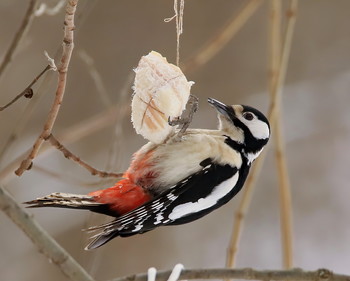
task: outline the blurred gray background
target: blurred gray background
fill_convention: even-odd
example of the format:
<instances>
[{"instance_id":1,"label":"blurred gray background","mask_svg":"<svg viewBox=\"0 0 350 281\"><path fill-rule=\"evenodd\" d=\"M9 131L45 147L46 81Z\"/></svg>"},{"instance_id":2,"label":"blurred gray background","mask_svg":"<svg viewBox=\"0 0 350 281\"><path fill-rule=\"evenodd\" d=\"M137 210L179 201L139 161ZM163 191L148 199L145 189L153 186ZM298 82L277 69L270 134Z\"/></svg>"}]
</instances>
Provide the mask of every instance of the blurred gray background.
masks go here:
<instances>
[{"instance_id":1,"label":"blurred gray background","mask_svg":"<svg viewBox=\"0 0 350 281\"><path fill-rule=\"evenodd\" d=\"M350 273L350 190L349 186L350 130L350 54L350 1L309 0L300 2L295 32L283 98L283 120L293 200L295 266L310 269L326 267L340 273ZM164 23L164 19L173 16L173 1L167 0L138 1L134 0L105 1L89 0L78 3L74 51L69 70L66 93L54 130L55 135L69 134L67 147L93 166L102 170L112 164L111 170L118 172L127 169L131 155L146 141L134 133L128 113L122 115L122 109L129 106L132 90L127 82L140 57L153 49L161 53L171 62L175 62L176 50L175 22ZM179 261L187 267L223 267L233 222L233 215L241 198L241 193L234 200L216 212L188 225L161 228L143 235L114 240L98 250L87 252L83 250L89 236L80 229L107 220L101 216L91 215L85 212L60 209L41 209L29 210L44 228L98 280L102 280L147 270L151 265L160 269L172 268ZM200 98L200 108L192 124L193 127L216 128L216 114L205 101L208 96L229 104L250 104L266 112L268 107L268 32L269 4L265 1L247 23L222 51L205 65L187 74L187 78L195 82L191 92ZM1 183L20 202L58 191L76 193L85 193L113 185L113 181L106 182L91 176L86 170L66 159L57 150L44 154L34 161L34 168L19 178L13 175L13 169L4 176L4 169L31 146L40 132L53 99L56 82L56 73L50 73L34 86L34 93L43 95L30 116L20 119L26 107L32 100L23 99L0 114L0 149L4 145L11 133L18 125L23 126L18 139L6 152L0 163ZM273 150L270 149L257 185L247 217L239 250L237 266L264 269L282 268L279 216L279 199ZM61 48L64 10L53 16L45 15L35 18L12 63L0 80L0 105L4 104L23 90L46 65L44 49L53 57ZM66 280L60 271L35 249L31 241L0 211L0 280ZM207 0L187 0L185 4L184 33L181 38L181 61L191 58L247 1ZM2 0L0 4L0 59L4 55L27 9L27 1ZM100 113L107 117L96 124L102 128L82 137L76 136L85 123L91 124ZM107 96L102 95L91 75L93 69L99 72ZM95 65L88 67L84 54L92 58ZM47 1L48 6L54 6L58 1ZM117 114L117 122L110 121L113 114ZM288 2L282 1L285 9Z\"/></svg>"}]
</instances>

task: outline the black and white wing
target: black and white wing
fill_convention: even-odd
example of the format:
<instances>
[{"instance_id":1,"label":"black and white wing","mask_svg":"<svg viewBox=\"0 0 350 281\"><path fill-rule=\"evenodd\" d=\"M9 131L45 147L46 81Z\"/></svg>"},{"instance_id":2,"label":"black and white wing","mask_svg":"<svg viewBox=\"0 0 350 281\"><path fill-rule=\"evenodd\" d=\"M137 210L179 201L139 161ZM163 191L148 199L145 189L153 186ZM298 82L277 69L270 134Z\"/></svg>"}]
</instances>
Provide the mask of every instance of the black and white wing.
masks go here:
<instances>
[{"instance_id":1,"label":"black and white wing","mask_svg":"<svg viewBox=\"0 0 350 281\"><path fill-rule=\"evenodd\" d=\"M106 224L91 228L88 230L103 230L92 238L94 239L85 249L94 249L104 244L115 237L119 236L124 237L144 233L162 225L174 225L187 223L197 219L211 212L226 203L239 192L243 185L249 168L243 170L243 171L229 165L222 165L212 162L195 174L183 180L173 187L152 200L124 215Z\"/></svg>"}]
</instances>

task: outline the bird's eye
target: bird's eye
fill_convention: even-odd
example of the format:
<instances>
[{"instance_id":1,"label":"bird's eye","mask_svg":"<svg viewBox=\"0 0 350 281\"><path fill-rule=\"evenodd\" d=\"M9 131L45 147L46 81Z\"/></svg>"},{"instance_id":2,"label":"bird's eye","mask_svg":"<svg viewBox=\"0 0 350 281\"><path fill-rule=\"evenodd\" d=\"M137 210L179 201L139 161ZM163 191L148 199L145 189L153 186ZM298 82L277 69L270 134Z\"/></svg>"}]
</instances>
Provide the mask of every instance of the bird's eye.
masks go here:
<instances>
[{"instance_id":1,"label":"bird's eye","mask_svg":"<svg viewBox=\"0 0 350 281\"><path fill-rule=\"evenodd\" d=\"M250 112L245 112L243 115L243 116L246 120L250 120L249 121L254 119L254 115Z\"/></svg>"}]
</instances>

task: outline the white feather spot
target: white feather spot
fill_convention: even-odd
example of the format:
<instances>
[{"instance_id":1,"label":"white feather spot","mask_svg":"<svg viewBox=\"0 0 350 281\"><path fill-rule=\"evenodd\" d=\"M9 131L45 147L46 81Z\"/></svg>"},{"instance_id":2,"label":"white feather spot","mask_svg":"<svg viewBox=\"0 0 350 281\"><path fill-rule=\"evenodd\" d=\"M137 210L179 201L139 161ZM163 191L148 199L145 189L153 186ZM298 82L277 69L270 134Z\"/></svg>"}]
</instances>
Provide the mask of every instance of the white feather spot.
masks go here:
<instances>
[{"instance_id":1,"label":"white feather spot","mask_svg":"<svg viewBox=\"0 0 350 281\"><path fill-rule=\"evenodd\" d=\"M167 197L169 200L173 201L179 196L176 196L173 194L168 194Z\"/></svg>"},{"instance_id":2,"label":"white feather spot","mask_svg":"<svg viewBox=\"0 0 350 281\"><path fill-rule=\"evenodd\" d=\"M143 225L141 221L139 224L135 225L135 227L132 231L132 232L136 232L142 229Z\"/></svg>"},{"instance_id":3,"label":"white feather spot","mask_svg":"<svg viewBox=\"0 0 350 281\"><path fill-rule=\"evenodd\" d=\"M164 213L161 212L157 214L155 219L156 219L154 223L154 225L160 224L164 218L162 214Z\"/></svg>"}]
</instances>

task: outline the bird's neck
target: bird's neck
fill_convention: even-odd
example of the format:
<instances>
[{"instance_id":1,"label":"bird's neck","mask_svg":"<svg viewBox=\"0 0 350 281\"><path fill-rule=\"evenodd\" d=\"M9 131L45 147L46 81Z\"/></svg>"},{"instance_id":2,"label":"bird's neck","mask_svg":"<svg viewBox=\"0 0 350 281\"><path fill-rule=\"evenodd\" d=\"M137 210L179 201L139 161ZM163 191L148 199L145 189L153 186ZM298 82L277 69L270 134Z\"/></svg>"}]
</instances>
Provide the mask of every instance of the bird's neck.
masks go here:
<instances>
[{"instance_id":1,"label":"bird's neck","mask_svg":"<svg viewBox=\"0 0 350 281\"><path fill-rule=\"evenodd\" d=\"M226 139L225 138L225 143L231 147L233 149L241 153L242 157L244 157L247 161L249 166L258 156L259 156L263 149L263 146L260 147L256 146L251 147L246 145L246 143L238 141L233 139L229 136L225 135Z\"/></svg>"}]
</instances>

